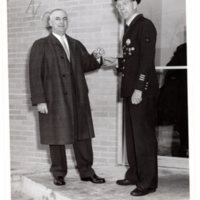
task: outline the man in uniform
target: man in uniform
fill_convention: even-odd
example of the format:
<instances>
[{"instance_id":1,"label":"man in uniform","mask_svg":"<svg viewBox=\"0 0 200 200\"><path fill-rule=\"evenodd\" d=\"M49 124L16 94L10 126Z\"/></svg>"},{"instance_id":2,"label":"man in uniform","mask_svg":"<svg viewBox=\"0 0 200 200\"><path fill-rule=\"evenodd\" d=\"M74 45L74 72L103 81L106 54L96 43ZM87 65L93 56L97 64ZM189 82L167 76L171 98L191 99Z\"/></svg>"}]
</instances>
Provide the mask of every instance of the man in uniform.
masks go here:
<instances>
[{"instance_id":1,"label":"man in uniform","mask_svg":"<svg viewBox=\"0 0 200 200\"><path fill-rule=\"evenodd\" d=\"M150 20L143 17L143 15L137 12L137 7L141 0L115 0L116 4L115 5L120 15L125 21L125 31L122 42L123 48L123 58L118 59L118 71L120 71L122 75L121 90L121 95L124 101L125 117L125 131L127 151L127 155L129 167L125 175L125 178L121 180L117 180L117 185L134 185L138 186L130 193L134 196L140 196L145 195L156 190L157 186L158 173L157 166L157 141L155 132L156 118L156 108L158 92L159 90L157 78L154 62L156 38L156 30L153 24ZM104 58L104 66L110 66L115 64L116 59L112 58Z\"/></svg>"},{"instance_id":2,"label":"man in uniform","mask_svg":"<svg viewBox=\"0 0 200 200\"><path fill-rule=\"evenodd\" d=\"M67 175L67 164L65 148L65 144L73 144L74 151L78 170L82 181L90 181L94 183L104 183L105 179L98 177L95 173L92 167L93 161L93 153L91 139L94 135L94 131L93 126L88 96L88 89L84 75L85 72L91 71L100 68L100 64L96 61L100 59L103 53L103 49L100 48L96 50L90 55L81 42L72 38L65 33L68 27L68 17L66 12L61 9L56 9L50 12L49 24L51 28L51 32L49 36L35 41L31 49L29 66L30 86L32 104L36 106L39 112L40 135L42 144L48 144L50 148L50 155L52 163L50 170L54 178L54 185L65 185L64 177Z\"/></svg>"}]
</instances>

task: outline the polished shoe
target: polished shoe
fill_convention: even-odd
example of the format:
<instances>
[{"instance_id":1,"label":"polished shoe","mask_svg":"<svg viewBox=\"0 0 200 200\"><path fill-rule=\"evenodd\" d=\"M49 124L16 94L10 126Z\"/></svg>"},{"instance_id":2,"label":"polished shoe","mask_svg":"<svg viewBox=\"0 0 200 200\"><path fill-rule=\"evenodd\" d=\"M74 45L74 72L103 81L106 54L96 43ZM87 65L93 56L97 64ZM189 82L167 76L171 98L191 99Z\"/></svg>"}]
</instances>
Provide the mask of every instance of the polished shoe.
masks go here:
<instances>
[{"instance_id":1,"label":"polished shoe","mask_svg":"<svg viewBox=\"0 0 200 200\"><path fill-rule=\"evenodd\" d=\"M134 189L130 194L133 196L143 196L148 194L151 193L155 192L157 190L154 188L146 189L142 189L137 187L137 188Z\"/></svg>"},{"instance_id":2,"label":"polished shoe","mask_svg":"<svg viewBox=\"0 0 200 200\"><path fill-rule=\"evenodd\" d=\"M123 180L118 180L117 179L116 184L124 186L131 185L135 185L136 183L136 182L128 180L129 179L121 179Z\"/></svg>"},{"instance_id":3,"label":"polished shoe","mask_svg":"<svg viewBox=\"0 0 200 200\"><path fill-rule=\"evenodd\" d=\"M58 186L65 185L65 182L63 177L61 176L57 176L59 177L54 177L54 184Z\"/></svg>"},{"instance_id":4,"label":"polished shoe","mask_svg":"<svg viewBox=\"0 0 200 200\"><path fill-rule=\"evenodd\" d=\"M83 181L89 181L93 183L98 184L105 183L105 179L97 176L95 173L94 175L90 177L85 177L80 179Z\"/></svg>"}]
</instances>

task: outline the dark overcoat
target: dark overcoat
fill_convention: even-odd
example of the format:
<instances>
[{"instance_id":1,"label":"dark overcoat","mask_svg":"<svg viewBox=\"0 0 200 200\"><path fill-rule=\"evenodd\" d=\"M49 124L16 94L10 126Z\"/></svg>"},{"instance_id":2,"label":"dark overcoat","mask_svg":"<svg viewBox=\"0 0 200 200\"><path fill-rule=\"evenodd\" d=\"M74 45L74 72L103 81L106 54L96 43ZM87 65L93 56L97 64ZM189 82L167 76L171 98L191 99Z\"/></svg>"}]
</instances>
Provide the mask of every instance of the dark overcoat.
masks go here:
<instances>
[{"instance_id":1,"label":"dark overcoat","mask_svg":"<svg viewBox=\"0 0 200 200\"><path fill-rule=\"evenodd\" d=\"M96 60L93 55L90 55L82 43L66 35L69 44L70 54L70 63L67 57L63 47L56 37L52 33L49 36L35 41L31 49L29 65L30 87L32 104L36 105L40 103L47 103L48 109L48 114L43 114L39 113L39 119L41 142L43 144L72 144L75 139L81 140L94 137L94 132L89 101L88 94L88 89L84 74L85 73L96 69L100 67L100 65Z\"/></svg>"}]
</instances>

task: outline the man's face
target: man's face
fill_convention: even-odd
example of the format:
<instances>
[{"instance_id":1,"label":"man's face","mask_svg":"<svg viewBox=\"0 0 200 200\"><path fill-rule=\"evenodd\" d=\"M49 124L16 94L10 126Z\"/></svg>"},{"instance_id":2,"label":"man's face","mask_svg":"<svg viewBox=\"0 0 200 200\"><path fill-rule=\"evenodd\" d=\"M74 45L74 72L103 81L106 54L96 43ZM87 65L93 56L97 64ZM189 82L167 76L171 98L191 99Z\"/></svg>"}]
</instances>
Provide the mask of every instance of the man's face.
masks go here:
<instances>
[{"instance_id":1,"label":"man's face","mask_svg":"<svg viewBox=\"0 0 200 200\"><path fill-rule=\"evenodd\" d=\"M55 11L51 14L49 24L51 25L52 29L53 32L59 34L59 35L63 35L65 34L68 27L68 19L67 15L64 11L60 10L57 10Z\"/></svg>"},{"instance_id":2,"label":"man's face","mask_svg":"<svg viewBox=\"0 0 200 200\"><path fill-rule=\"evenodd\" d=\"M132 0L117 0L116 5L115 5L119 13L123 19L127 20L132 17L132 15L137 11L134 9L134 5Z\"/></svg>"}]
</instances>

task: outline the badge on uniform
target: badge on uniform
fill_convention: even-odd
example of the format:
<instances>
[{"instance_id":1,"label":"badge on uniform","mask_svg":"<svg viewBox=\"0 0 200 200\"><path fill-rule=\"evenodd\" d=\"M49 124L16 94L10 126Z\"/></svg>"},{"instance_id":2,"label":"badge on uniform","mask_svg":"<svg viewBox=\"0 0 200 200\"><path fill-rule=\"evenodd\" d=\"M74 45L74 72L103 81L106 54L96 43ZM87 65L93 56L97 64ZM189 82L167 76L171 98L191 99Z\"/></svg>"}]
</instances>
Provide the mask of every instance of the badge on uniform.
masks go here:
<instances>
[{"instance_id":1,"label":"badge on uniform","mask_svg":"<svg viewBox=\"0 0 200 200\"><path fill-rule=\"evenodd\" d=\"M127 38L126 43L127 46L131 44L131 40L129 38L128 40Z\"/></svg>"}]
</instances>

